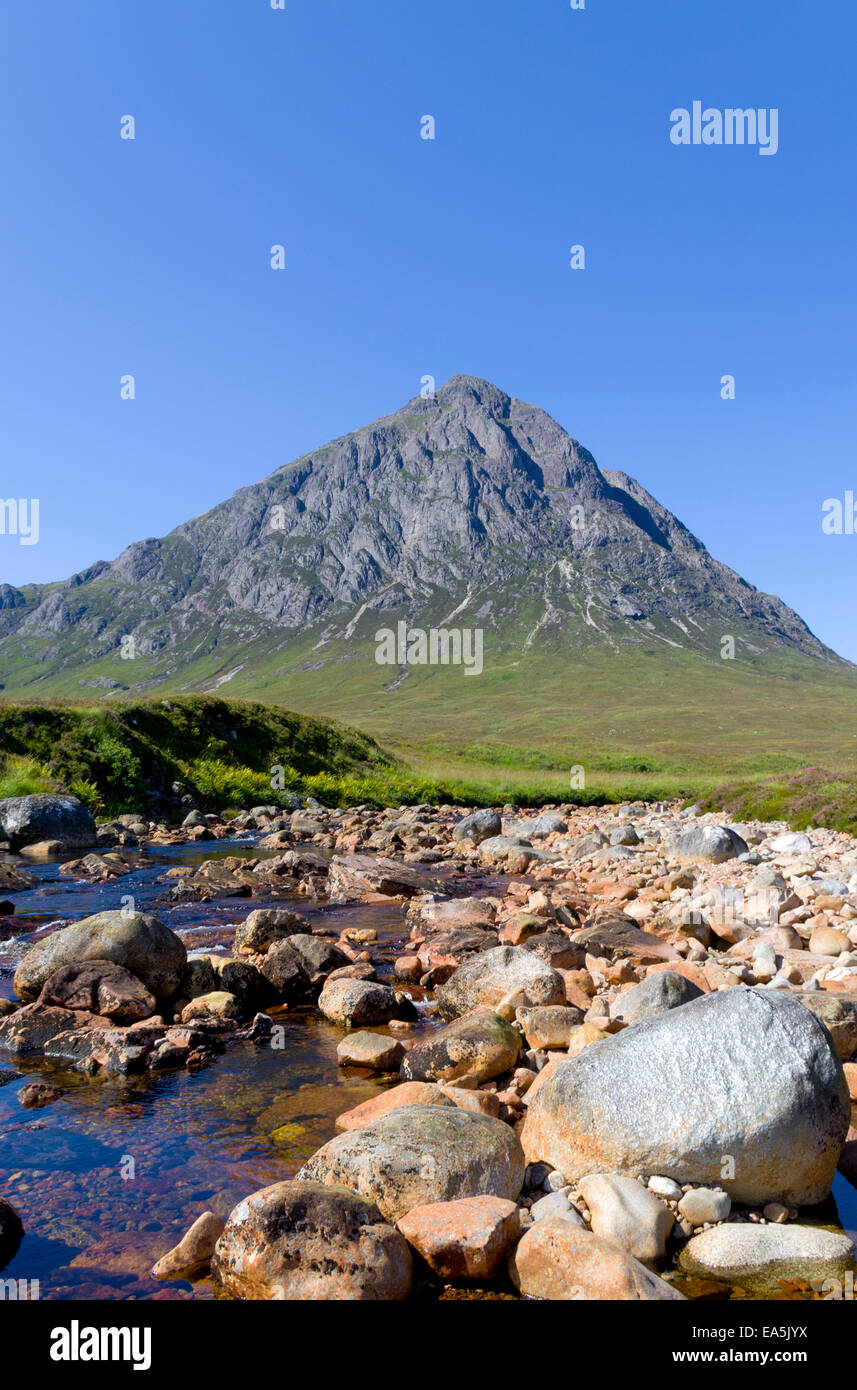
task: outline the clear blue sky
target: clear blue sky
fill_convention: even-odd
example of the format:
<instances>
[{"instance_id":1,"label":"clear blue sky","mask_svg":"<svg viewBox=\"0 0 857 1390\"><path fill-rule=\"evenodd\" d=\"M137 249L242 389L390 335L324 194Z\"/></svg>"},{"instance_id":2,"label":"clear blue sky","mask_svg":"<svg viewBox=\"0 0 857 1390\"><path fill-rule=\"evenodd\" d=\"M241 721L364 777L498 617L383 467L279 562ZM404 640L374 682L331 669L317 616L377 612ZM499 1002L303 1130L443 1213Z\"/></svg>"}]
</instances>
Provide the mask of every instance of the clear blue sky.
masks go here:
<instances>
[{"instance_id":1,"label":"clear blue sky","mask_svg":"<svg viewBox=\"0 0 857 1390\"><path fill-rule=\"evenodd\" d=\"M145 536L159 535L307 450L396 408L417 392L423 374L475 373L547 409L607 467L627 470L686 523L719 559L795 607L823 640L857 661L853 582L857 536L821 534L821 502L857 487L855 384L855 0L590 0L576 13L567 0L287 0L284 12L258 0L33 0L4 5L0 25L2 360L0 364L0 495L41 498L40 543L0 536L0 579L17 584L65 577ZM707 106L779 108L779 152L764 158L755 148L675 147L669 142L669 112L699 99ZM271 244L286 245L287 270L269 269ZM120 401L119 378L134 373L138 399ZM569 269L571 244L586 245L586 271ZM120 117L136 117L136 141L119 140ZM720 400L722 374L735 374L737 399ZM436 117L436 141L419 139L422 115Z\"/></svg>"}]
</instances>

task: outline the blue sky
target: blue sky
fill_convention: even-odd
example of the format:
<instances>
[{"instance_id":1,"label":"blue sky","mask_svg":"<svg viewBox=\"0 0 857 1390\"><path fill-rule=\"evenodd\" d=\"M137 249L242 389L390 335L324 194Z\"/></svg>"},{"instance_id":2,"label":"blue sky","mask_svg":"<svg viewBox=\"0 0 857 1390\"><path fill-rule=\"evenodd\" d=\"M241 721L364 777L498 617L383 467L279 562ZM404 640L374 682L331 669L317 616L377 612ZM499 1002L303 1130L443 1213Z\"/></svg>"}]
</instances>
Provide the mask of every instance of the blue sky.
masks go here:
<instances>
[{"instance_id":1,"label":"blue sky","mask_svg":"<svg viewBox=\"0 0 857 1390\"><path fill-rule=\"evenodd\" d=\"M855 457L855 8L852 0L710 0L589 0L580 12L565 0L287 1L283 12L260 0L34 0L2 10L0 274L4 309L0 370L0 495L40 498L40 543L0 535L0 582L61 579L145 536L159 535L307 450L396 408L418 392L422 376L471 372L547 409L607 467L627 470L683 520L721 561L794 606L823 640L857 661L853 580L857 536L822 534L822 501L857 488ZM764 158L755 147L675 147L669 140L671 110L707 105L779 109L779 152ZM586 270L569 269L569 246L586 246ZM286 246L286 271L270 270L269 247ZM137 399L119 400L122 374L135 374ZM119 139L121 116L135 116L136 140ZM435 116L436 140L420 140L420 117ZM736 376L736 400L720 399L723 374Z\"/></svg>"}]
</instances>

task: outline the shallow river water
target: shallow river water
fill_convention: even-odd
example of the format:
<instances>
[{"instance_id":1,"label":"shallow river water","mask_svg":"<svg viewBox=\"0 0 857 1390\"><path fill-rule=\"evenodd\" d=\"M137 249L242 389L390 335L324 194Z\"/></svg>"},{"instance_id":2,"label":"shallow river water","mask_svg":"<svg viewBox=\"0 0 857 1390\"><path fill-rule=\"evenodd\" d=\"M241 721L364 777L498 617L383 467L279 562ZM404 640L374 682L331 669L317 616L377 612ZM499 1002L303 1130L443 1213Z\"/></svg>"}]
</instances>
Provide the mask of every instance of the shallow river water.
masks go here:
<instances>
[{"instance_id":1,"label":"shallow river water","mask_svg":"<svg viewBox=\"0 0 857 1390\"><path fill-rule=\"evenodd\" d=\"M0 1053L0 1070L17 1070L21 1077L0 1085L0 1192L20 1213L26 1232L15 1258L2 1270L2 1279L38 1281L33 1294L43 1299L212 1298L211 1284L159 1283L150 1276L151 1265L174 1244L202 1211L210 1208L223 1218L249 1192L295 1174L306 1158L333 1135L336 1116L374 1094L386 1083L338 1067L335 1050L343 1034L310 1006L276 1013L287 1034L283 1050L227 1039L225 1051L200 1070L165 1072L107 1080L93 1080ZM39 888L14 896L18 911L39 918L39 928L122 905L122 896L132 894L139 910L152 911L182 937L188 950L230 948L234 928L260 900L239 899L165 906L164 869L225 855L261 855L251 841L149 849L135 874L105 885L67 881L53 864L35 867ZM372 949L379 978L389 978L407 935L401 907L352 904L333 907L294 897L294 907L315 922L376 929L379 944ZM68 1089L46 1109L26 1110L16 1100L19 1088L34 1079L52 1080ZM30 935L0 942L0 997L11 997L14 966L34 938ZM833 1191L840 1221L847 1228L857 1227L857 1191L839 1176ZM686 1286L692 1296L730 1297L728 1287ZM832 1201L819 1218L833 1223L838 1219ZM797 1289L780 1296L807 1297L810 1291ZM468 891L466 880L459 879L456 891ZM433 1025L419 1022L416 1033Z\"/></svg>"}]
</instances>

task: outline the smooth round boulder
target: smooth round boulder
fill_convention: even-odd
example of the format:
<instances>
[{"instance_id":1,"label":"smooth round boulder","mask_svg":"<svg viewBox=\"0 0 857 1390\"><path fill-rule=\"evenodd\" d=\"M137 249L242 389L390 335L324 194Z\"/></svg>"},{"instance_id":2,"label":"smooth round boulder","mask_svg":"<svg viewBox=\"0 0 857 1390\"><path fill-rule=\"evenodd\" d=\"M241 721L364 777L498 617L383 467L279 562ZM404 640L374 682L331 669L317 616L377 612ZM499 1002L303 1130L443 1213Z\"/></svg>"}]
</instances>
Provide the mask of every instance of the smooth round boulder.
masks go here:
<instances>
[{"instance_id":1,"label":"smooth round boulder","mask_svg":"<svg viewBox=\"0 0 857 1390\"><path fill-rule=\"evenodd\" d=\"M489 1009L453 1021L439 1030L413 1043L401 1063L400 1074L404 1080L458 1082L465 1079L474 1085L501 1075L515 1065L521 1048L521 1035L512 1025Z\"/></svg>"},{"instance_id":2,"label":"smooth round boulder","mask_svg":"<svg viewBox=\"0 0 857 1390\"><path fill-rule=\"evenodd\" d=\"M186 951L183 942L154 916L121 910L111 910L98 913L57 931L35 944L19 962L14 978L15 988L20 998L26 1001L35 1000L49 976L61 966L96 960L113 962L132 972L157 999L169 999L179 989L186 963Z\"/></svg>"},{"instance_id":3,"label":"smooth round boulder","mask_svg":"<svg viewBox=\"0 0 857 1390\"><path fill-rule=\"evenodd\" d=\"M674 1009L703 996L703 992L687 978L675 971L665 970L650 974L638 984L619 994L611 1005L610 1014L611 1018L630 1024Z\"/></svg>"},{"instance_id":4,"label":"smooth round boulder","mask_svg":"<svg viewBox=\"0 0 857 1390\"><path fill-rule=\"evenodd\" d=\"M59 841L67 848L89 848L97 843L97 831L93 817L80 800L70 795L41 793L33 795L0 799L0 838L8 840L13 851L28 844L46 841Z\"/></svg>"},{"instance_id":5,"label":"smooth round boulder","mask_svg":"<svg viewBox=\"0 0 857 1390\"><path fill-rule=\"evenodd\" d=\"M265 954L276 941L284 940L296 934L308 932L309 924L305 918L291 911L283 909L257 909L250 912L245 920L235 929L234 948L237 953L248 954Z\"/></svg>"},{"instance_id":6,"label":"smooth round boulder","mask_svg":"<svg viewBox=\"0 0 857 1390\"><path fill-rule=\"evenodd\" d=\"M453 839L457 841L469 841L477 845L486 839L500 834L502 827L501 817L498 812L490 809L482 809L475 812L459 821L453 828Z\"/></svg>"},{"instance_id":7,"label":"smooth round boulder","mask_svg":"<svg viewBox=\"0 0 857 1390\"><path fill-rule=\"evenodd\" d=\"M318 1007L329 1020L346 1027L360 1027L366 1025L385 1023L396 1017L399 1009L396 993L391 987L373 982L340 977L327 982L319 996Z\"/></svg>"},{"instance_id":8,"label":"smooth round boulder","mask_svg":"<svg viewBox=\"0 0 857 1390\"><path fill-rule=\"evenodd\" d=\"M403 1044L395 1038L366 1030L358 1030L347 1035L337 1047L337 1059L340 1066L360 1067L379 1072L393 1072L397 1071L404 1056Z\"/></svg>"},{"instance_id":9,"label":"smooth round boulder","mask_svg":"<svg viewBox=\"0 0 857 1390\"><path fill-rule=\"evenodd\" d=\"M468 1110L438 1106L406 1106L391 1111L377 1121L334 1137L307 1162L298 1175L299 1180L343 1185L376 1203L386 1220L393 1224L414 1207L481 1195L493 1195L515 1201L523 1184L524 1162L519 1141L505 1122Z\"/></svg>"},{"instance_id":10,"label":"smooth round boulder","mask_svg":"<svg viewBox=\"0 0 857 1390\"><path fill-rule=\"evenodd\" d=\"M288 1180L262 1189L235 1206L215 1247L211 1270L216 1285L233 1297L246 1300L307 1301L397 1301L408 1297L412 1282L412 1258L406 1239L383 1219L374 1203L342 1186Z\"/></svg>"},{"instance_id":11,"label":"smooth round boulder","mask_svg":"<svg viewBox=\"0 0 857 1390\"><path fill-rule=\"evenodd\" d=\"M436 994L441 1017L450 1020L469 1012L479 1006L494 1008L510 995L520 993L520 1007L565 1003L566 997L563 977L533 953L521 947L501 946L476 954L459 966Z\"/></svg>"},{"instance_id":12,"label":"smooth round boulder","mask_svg":"<svg viewBox=\"0 0 857 1390\"><path fill-rule=\"evenodd\" d=\"M829 1277L843 1277L846 1272L854 1269L854 1245L850 1237L844 1233L796 1224L727 1223L710 1229L692 1238L679 1255L679 1268L687 1273L738 1281L758 1292L777 1291L780 1279L823 1280Z\"/></svg>"},{"instance_id":13,"label":"smooth round boulder","mask_svg":"<svg viewBox=\"0 0 857 1390\"><path fill-rule=\"evenodd\" d=\"M527 1162L547 1162L573 1184L592 1172L653 1173L684 1183L721 1184L734 1199L754 1205L777 1199L794 1207L819 1203L828 1194L849 1125L850 1107L846 1078L829 1034L809 1010L787 993L737 985L640 1022L559 1063L537 1090L532 1086L522 1140Z\"/></svg>"},{"instance_id":14,"label":"smooth round boulder","mask_svg":"<svg viewBox=\"0 0 857 1390\"><path fill-rule=\"evenodd\" d=\"M695 826L677 836L672 846L673 857L693 862L720 863L748 852L748 846L741 836L730 828L708 824Z\"/></svg>"}]
</instances>

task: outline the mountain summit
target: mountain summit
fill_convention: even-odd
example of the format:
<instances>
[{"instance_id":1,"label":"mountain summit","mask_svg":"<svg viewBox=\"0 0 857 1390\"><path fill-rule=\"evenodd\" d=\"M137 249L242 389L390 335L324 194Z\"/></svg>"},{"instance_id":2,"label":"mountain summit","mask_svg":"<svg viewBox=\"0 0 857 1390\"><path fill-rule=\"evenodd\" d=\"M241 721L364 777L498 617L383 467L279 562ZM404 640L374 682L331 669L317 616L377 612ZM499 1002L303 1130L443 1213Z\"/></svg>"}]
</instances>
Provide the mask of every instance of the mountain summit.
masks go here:
<instances>
[{"instance_id":1,"label":"mountain summit","mask_svg":"<svg viewBox=\"0 0 857 1390\"><path fill-rule=\"evenodd\" d=\"M815 638L800 618L778 599L761 593L711 557L701 542L627 474L600 470L593 456L543 411L474 376L454 376L430 398L415 397L401 410L292 462L166 536L134 543L112 562L100 562L65 582L19 589L0 584L0 677L7 693L47 691L82 696L89 690L212 689L229 682L231 694L266 693L313 673L313 690L340 689L358 668L376 690L398 688L414 674L410 668L395 672L373 661L375 631L402 621L425 628L449 623L484 630L486 672L493 661L523 668L549 655L555 665L592 651L693 653L719 665L724 637L732 639L737 660L798 657L842 669L847 665Z\"/></svg>"}]
</instances>

